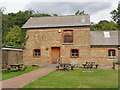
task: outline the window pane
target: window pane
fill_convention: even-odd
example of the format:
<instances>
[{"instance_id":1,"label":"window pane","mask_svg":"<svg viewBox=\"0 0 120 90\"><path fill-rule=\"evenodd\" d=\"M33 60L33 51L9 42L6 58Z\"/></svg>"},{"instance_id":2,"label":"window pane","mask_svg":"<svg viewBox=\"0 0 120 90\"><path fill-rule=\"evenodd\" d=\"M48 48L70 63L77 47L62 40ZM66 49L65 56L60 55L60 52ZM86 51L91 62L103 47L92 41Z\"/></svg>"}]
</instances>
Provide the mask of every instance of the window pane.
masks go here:
<instances>
[{"instance_id":1,"label":"window pane","mask_svg":"<svg viewBox=\"0 0 120 90\"><path fill-rule=\"evenodd\" d=\"M112 56L115 56L115 51L112 51Z\"/></svg>"},{"instance_id":2,"label":"window pane","mask_svg":"<svg viewBox=\"0 0 120 90\"><path fill-rule=\"evenodd\" d=\"M78 56L78 54L75 54L75 56Z\"/></svg>"},{"instance_id":3,"label":"window pane","mask_svg":"<svg viewBox=\"0 0 120 90\"><path fill-rule=\"evenodd\" d=\"M40 56L40 49L35 49L34 52L34 56Z\"/></svg>"},{"instance_id":4,"label":"window pane","mask_svg":"<svg viewBox=\"0 0 120 90\"><path fill-rule=\"evenodd\" d=\"M115 50L108 50L108 56L116 56Z\"/></svg>"},{"instance_id":5,"label":"window pane","mask_svg":"<svg viewBox=\"0 0 120 90\"><path fill-rule=\"evenodd\" d=\"M73 41L73 31L64 31L64 43L72 43Z\"/></svg>"},{"instance_id":6,"label":"window pane","mask_svg":"<svg viewBox=\"0 0 120 90\"><path fill-rule=\"evenodd\" d=\"M78 53L78 50L72 50L72 53Z\"/></svg>"},{"instance_id":7,"label":"window pane","mask_svg":"<svg viewBox=\"0 0 120 90\"><path fill-rule=\"evenodd\" d=\"M111 51L109 49L108 54L108 56L111 56Z\"/></svg>"},{"instance_id":8,"label":"window pane","mask_svg":"<svg viewBox=\"0 0 120 90\"><path fill-rule=\"evenodd\" d=\"M78 57L79 56L78 51L77 49L73 49L72 51L71 49L72 57Z\"/></svg>"},{"instance_id":9,"label":"window pane","mask_svg":"<svg viewBox=\"0 0 120 90\"><path fill-rule=\"evenodd\" d=\"M74 54L71 55L74 56Z\"/></svg>"},{"instance_id":10,"label":"window pane","mask_svg":"<svg viewBox=\"0 0 120 90\"><path fill-rule=\"evenodd\" d=\"M34 53L35 56L37 56L37 53Z\"/></svg>"}]
</instances>

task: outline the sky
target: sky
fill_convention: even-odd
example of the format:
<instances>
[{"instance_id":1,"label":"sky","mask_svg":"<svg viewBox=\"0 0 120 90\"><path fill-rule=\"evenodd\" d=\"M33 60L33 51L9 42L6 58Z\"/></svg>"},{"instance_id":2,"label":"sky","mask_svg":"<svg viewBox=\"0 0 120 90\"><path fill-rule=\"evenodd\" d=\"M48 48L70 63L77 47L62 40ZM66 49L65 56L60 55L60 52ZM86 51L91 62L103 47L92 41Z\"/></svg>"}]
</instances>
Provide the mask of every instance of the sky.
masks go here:
<instances>
[{"instance_id":1,"label":"sky","mask_svg":"<svg viewBox=\"0 0 120 90\"><path fill-rule=\"evenodd\" d=\"M44 0L44 3L43 0L0 0L0 8L3 7L7 8L6 9L4 13L11 13L11 12L15 13L21 10L22 11L26 10L31 9L37 12L42 13L54 14L56 13L61 16L64 15L74 15L76 11L84 11L88 14L90 14L91 22L97 23L98 22L101 20L106 20L111 21L111 17L110 12L115 9L117 8L118 4L118 3L120 0Z\"/></svg>"}]
</instances>

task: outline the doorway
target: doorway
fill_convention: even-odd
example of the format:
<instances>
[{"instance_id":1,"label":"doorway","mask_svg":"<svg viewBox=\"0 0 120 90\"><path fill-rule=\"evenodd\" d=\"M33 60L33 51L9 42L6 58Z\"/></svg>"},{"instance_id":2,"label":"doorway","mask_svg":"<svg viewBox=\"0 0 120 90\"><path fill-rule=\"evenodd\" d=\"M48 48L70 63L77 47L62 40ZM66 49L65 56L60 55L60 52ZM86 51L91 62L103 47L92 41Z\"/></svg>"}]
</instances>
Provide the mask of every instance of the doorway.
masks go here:
<instances>
[{"instance_id":1,"label":"doorway","mask_svg":"<svg viewBox=\"0 0 120 90\"><path fill-rule=\"evenodd\" d=\"M53 47L51 48L52 52L52 57L51 55L52 59L52 64L58 64L56 63L60 61L60 47Z\"/></svg>"}]
</instances>

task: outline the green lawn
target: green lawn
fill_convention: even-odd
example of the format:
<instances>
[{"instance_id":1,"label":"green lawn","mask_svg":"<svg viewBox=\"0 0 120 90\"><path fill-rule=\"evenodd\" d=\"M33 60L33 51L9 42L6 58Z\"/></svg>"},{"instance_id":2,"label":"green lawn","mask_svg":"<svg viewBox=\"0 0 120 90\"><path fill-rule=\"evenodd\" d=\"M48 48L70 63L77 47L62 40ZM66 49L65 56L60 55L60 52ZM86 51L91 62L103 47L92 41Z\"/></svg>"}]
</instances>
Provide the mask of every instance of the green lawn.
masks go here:
<instances>
[{"instance_id":1,"label":"green lawn","mask_svg":"<svg viewBox=\"0 0 120 90\"><path fill-rule=\"evenodd\" d=\"M15 77L16 76L23 75L21 74L27 73L34 70L41 68L39 67L29 67L24 71L17 71L19 72L14 71L10 72L9 70L3 70L2 73L2 80L4 80ZM0 73L1 73L1 72L0 71Z\"/></svg>"},{"instance_id":2,"label":"green lawn","mask_svg":"<svg viewBox=\"0 0 120 90\"><path fill-rule=\"evenodd\" d=\"M118 71L116 70L97 70L93 69L91 70L95 72L81 72L86 69L76 69L72 71L54 71L34 81L23 87L24 88L118 88Z\"/></svg>"}]
</instances>

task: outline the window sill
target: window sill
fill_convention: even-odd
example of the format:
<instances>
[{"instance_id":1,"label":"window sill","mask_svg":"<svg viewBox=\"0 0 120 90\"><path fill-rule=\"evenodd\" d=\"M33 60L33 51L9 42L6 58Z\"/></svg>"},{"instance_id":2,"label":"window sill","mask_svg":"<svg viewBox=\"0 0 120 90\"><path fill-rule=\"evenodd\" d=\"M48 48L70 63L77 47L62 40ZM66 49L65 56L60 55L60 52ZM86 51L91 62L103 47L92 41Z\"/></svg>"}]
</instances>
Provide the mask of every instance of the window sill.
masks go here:
<instances>
[{"instance_id":1,"label":"window sill","mask_svg":"<svg viewBox=\"0 0 120 90\"><path fill-rule=\"evenodd\" d=\"M73 43L62 43L62 45L73 45Z\"/></svg>"},{"instance_id":2,"label":"window sill","mask_svg":"<svg viewBox=\"0 0 120 90\"><path fill-rule=\"evenodd\" d=\"M117 56L108 56L109 59L113 59L118 57Z\"/></svg>"},{"instance_id":3,"label":"window sill","mask_svg":"<svg viewBox=\"0 0 120 90\"><path fill-rule=\"evenodd\" d=\"M40 58L40 56L34 56L34 58Z\"/></svg>"},{"instance_id":4,"label":"window sill","mask_svg":"<svg viewBox=\"0 0 120 90\"><path fill-rule=\"evenodd\" d=\"M80 58L78 57L69 57L72 58Z\"/></svg>"}]
</instances>

